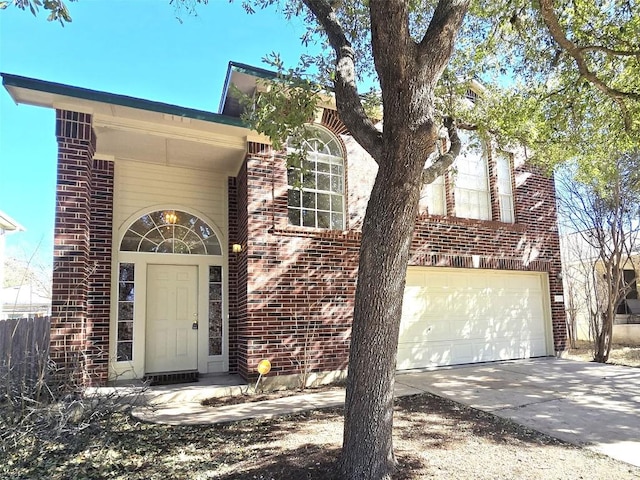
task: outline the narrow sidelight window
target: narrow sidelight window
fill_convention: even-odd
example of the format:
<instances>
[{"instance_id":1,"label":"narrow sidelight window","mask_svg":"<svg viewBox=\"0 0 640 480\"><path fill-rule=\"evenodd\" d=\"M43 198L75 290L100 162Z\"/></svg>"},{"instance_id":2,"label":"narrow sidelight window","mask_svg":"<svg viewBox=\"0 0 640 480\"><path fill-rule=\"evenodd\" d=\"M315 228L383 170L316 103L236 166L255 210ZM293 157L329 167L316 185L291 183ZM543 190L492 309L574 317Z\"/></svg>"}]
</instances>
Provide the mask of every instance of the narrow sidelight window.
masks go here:
<instances>
[{"instance_id":1,"label":"narrow sidelight window","mask_svg":"<svg viewBox=\"0 0 640 480\"><path fill-rule=\"evenodd\" d=\"M117 361L133 361L133 332L134 310L134 278L135 268L133 263L121 263L119 269L119 275L117 325Z\"/></svg>"},{"instance_id":2,"label":"narrow sidelight window","mask_svg":"<svg viewBox=\"0 0 640 480\"><path fill-rule=\"evenodd\" d=\"M497 181L498 197L500 209L500 221L507 223L514 223L514 216L512 184L512 172L509 154L505 153L497 153L496 158Z\"/></svg>"},{"instance_id":3,"label":"narrow sidelight window","mask_svg":"<svg viewBox=\"0 0 640 480\"><path fill-rule=\"evenodd\" d=\"M208 352L209 356L222 354L222 334L223 330L222 307L222 266L209 266L209 313L208 336Z\"/></svg>"}]
</instances>

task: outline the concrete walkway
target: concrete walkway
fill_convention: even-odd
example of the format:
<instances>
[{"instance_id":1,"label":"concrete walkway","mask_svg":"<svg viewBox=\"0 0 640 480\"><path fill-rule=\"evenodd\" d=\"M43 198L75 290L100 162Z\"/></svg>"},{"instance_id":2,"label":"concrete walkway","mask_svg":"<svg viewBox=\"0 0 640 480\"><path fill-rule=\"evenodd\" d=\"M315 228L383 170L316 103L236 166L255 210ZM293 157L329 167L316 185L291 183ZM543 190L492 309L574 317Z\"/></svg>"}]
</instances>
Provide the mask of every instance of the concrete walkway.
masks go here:
<instances>
[{"instance_id":1,"label":"concrete walkway","mask_svg":"<svg viewBox=\"0 0 640 480\"><path fill-rule=\"evenodd\" d=\"M640 369L549 358L536 359L480 364L438 369L433 371L400 373L396 377L396 396L429 392L511 420L557 438L583 446L640 467ZM204 386L199 391L197 384L194 388L188 385L164 387L168 392L155 398L151 406L134 408L134 415L141 420L176 425L208 424L235 421L251 418L268 418L294 412L342 405L344 401L344 390L335 390L257 402L211 408L199 405L204 395L213 396ZM222 388L235 388L240 391L241 387L227 385Z\"/></svg>"}]
</instances>

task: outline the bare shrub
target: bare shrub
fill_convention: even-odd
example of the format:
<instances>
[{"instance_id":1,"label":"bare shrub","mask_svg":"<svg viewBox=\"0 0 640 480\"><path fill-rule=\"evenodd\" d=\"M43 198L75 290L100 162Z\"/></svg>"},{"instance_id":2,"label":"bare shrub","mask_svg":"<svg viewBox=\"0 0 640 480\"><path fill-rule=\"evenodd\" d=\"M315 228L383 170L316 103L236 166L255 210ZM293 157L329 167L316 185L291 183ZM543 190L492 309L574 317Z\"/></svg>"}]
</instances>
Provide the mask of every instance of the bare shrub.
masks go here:
<instances>
[{"instance_id":1,"label":"bare shrub","mask_svg":"<svg viewBox=\"0 0 640 480\"><path fill-rule=\"evenodd\" d=\"M81 354L75 356L73 361L68 358L64 368L58 368L43 351L36 355L23 355L18 362L16 357L0 366L0 383L2 387L0 394L0 457L20 450L20 458L27 460L49 446L55 445L70 453L85 448L88 441L94 442L103 437L100 432L108 428L115 412L128 410L133 404L141 404L146 387L142 386L134 390L127 389L126 396L117 389L89 389L78 380L83 378L84 359ZM23 372L39 371L35 378Z\"/></svg>"},{"instance_id":2,"label":"bare shrub","mask_svg":"<svg viewBox=\"0 0 640 480\"><path fill-rule=\"evenodd\" d=\"M294 315L296 334L302 330L302 343L292 351L291 357L291 361L297 368L299 372L299 390L304 390L308 387L309 379L314 367L313 357L313 353L312 349L314 340L317 336L319 321L305 320Z\"/></svg>"}]
</instances>

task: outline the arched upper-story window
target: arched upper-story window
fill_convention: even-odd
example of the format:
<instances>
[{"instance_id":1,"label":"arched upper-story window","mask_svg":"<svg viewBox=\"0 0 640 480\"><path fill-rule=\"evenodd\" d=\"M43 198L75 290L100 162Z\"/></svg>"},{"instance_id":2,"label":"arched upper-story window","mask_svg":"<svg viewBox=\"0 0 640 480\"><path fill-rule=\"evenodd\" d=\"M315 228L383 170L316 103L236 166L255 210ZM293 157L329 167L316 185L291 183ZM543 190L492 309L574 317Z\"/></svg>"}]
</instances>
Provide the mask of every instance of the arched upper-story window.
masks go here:
<instances>
[{"instance_id":1,"label":"arched upper-story window","mask_svg":"<svg viewBox=\"0 0 640 480\"><path fill-rule=\"evenodd\" d=\"M131 225L123 237L120 247L121 251L160 253L212 255L221 255L221 247L218 239L213 229L205 222L196 216L186 212L177 210L160 210L142 216Z\"/></svg>"},{"instance_id":2,"label":"arched upper-story window","mask_svg":"<svg viewBox=\"0 0 640 480\"><path fill-rule=\"evenodd\" d=\"M306 154L305 160L298 166L288 166L288 217L290 225L341 230L345 228L345 209L344 186L345 168L344 153L340 142L337 137L325 128L315 125L310 125L306 127L309 134L302 144ZM296 151L292 145L288 143L288 152Z\"/></svg>"}]
</instances>

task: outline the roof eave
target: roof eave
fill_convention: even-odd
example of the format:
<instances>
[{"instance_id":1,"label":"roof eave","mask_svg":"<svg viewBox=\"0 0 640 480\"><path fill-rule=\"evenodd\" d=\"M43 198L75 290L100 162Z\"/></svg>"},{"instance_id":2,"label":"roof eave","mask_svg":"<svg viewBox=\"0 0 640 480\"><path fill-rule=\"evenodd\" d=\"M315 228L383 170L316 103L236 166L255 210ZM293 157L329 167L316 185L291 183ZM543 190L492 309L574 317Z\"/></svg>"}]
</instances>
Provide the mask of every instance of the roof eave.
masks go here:
<instances>
[{"instance_id":1,"label":"roof eave","mask_svg":"<svg viewBox=\"0 0 640 480\"><path fill-rule=\"evenodd\" d=\"M6 73L0 73L3 85L15 102L53 108L56 98L64 97L68 98L121 106L142 110L154 112L233 126L245 127L239 119L212 112L189 108L123 95L77 87ZM27 98L19 95L21 91L40 92L46 94L46 101L31 101Z\"/></svg>"},{"instance_id":2,"label":"roof eave","mask_svg":"<svg viewBox=\"0 0 640 480\"><path fill-rule=\"evenodd\" d=\"M5 213L0 210L0 229L10 232L19 231L25 231L26 229L16 221Z\"/></svg>"}]
</instances>

